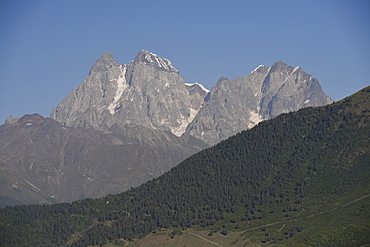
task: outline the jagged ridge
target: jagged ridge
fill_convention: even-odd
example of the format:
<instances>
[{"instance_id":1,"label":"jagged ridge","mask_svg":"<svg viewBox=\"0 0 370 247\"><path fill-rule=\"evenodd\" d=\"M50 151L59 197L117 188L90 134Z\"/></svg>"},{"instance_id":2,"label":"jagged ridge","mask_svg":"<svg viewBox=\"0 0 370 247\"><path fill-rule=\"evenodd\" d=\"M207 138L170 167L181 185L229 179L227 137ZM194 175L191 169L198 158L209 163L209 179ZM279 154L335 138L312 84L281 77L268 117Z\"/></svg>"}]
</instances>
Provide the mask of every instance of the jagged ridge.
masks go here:
<instances>
[{"instance_id":1,"label":"jagged ridge","mask_svg":"<svg viewBox=\"0 0 370 247\"><path fill-rule=\"evenodd\" d=\"M280 60L270 67L261 65L244 77L230 80L222 76L210 92L199 83L191 84L185 84L183 79L177 70L170 61L143 49L130 64L124 65L117 64L111 53L106 53L93 65L89 75L82 84L70 93L51 113L52 118L63 124L76 127L90 127L106 131L114 124L129 121L151 128L163 130L169 130L177 136L190 135L206 142L211 145L216 143L238 132L252 127L261 121L275 117L282 113L298 110L302 107L324 105L332 102L329 96L324 95L317 79L302 71L300 67L291 67Z\"/></svg>"},{"instance_id":2,"label":"jagged ridge","mask_svg":"<svg viewBox=\"0 0 370 247\"><path fill-rule=\"evenodd\" d=\"M106 53L93 65L89 75L82 84L75 89L52 110L51 118L65 125L76 127L90 127L106 131L114 124L129 121L151 128L163 130L169 130L178 135L182 134L187 124L194 116L194 112L198 111L200 106L190 104L194 97L199 98L197 94L189 95L181 76L169 60L161 58L155 54L142 50L131 63L124 65L117 64L110 53Z\"/></svg>"}]
</instances>

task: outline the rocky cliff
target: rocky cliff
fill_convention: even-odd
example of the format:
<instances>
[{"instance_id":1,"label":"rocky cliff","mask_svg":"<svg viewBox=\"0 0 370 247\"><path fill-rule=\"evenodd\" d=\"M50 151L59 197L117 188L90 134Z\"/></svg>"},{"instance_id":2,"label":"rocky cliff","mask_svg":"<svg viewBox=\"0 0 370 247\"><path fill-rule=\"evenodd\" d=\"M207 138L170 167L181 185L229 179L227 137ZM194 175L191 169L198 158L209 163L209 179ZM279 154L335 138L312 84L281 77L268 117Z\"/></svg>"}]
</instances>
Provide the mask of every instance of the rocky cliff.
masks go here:
<instances>
[{"instance_id":1,"label":"rocky cliff","mask_svg":"<svg viewBox=\"0 0 370 247\"><path fill-rule=\"evenodd\" d=\"M51 118L63 124L74 127L88 127L106 131L115 123L119 124L125 121L130 121L146 127L163 130L169 130L179 136L183 133L186 127L201 107L201 103L193 99L197 94L192 98L189 94L182 77L169 60L161 58L155 54L142 50L132 62L126 65L117 64L111 53L106 53L94 63L89 75L80 86L75 89L52 110Z\"/></svg>"},{"instance_id":2,"label":"rocky cliff","mask_svg":"<svg viewBox=\"0 0 370 247\"><path fill-rule=\"evenodd\" d=\"M299 67L292 67L279 60L270 67L261 65L244 77L230 80L222 76L210 92L198 83L191 84L185 83L180 74L170 61L150 52L142 50L131 63L124 65L117 64L111 53L106 53L94 63L89 75L82 84L75 89L52 110L51 118L63 124L74 127L87 127L105 131L114 125L129 121L149 128L161 130L168 130L178 136L189 135L202 140L211 145L241 131L252 127L261 121L275 117L279 114L297 110L304 107L324 105L332 102L329 96L324 94L317 79L306 73Z\"/></svg>"},{"instance_id":3,"label":"rocky cliff","mask_svg":"<svg viewBox=\"0 0 370 247\"><path fill-rule=\"evenodd\" d=\"M211 145L227 138L245 129L251 128L261 121L276 117L277 115L297 110L304 107L325 105L332 102L331 98L323 93L318 80L305 72L299 67L294 67L289 66L282 61L278 61L270 67L261 65L244 77L231 80L221 77L211 91L208 99L193 120L188 126L185 133L200 139Z\"/></svg>"}]
</instances>

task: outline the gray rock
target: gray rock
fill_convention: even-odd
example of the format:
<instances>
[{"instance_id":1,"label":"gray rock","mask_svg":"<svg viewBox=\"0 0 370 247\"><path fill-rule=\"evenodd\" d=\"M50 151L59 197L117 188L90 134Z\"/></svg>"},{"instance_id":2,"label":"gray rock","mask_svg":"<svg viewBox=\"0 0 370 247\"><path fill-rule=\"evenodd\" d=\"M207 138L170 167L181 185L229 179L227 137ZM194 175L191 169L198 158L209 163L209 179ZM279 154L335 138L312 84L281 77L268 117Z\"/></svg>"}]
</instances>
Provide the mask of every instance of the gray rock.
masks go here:
<instances>
[{"instance_id":1,"label":"gray rock","mask_svg":"<svg viewBox=\"0 0 370 247\"><path fill-rule=\"evenodd\" d=\"M198 112L205 102L207 101L208 97L210 91L200 84L198 83L186 83L186 88L188 91L191 103L191 108Z\"/></svg>"},{"instance_id":2,"label":"gray rock","mask_svg":"<svg viewBox=\"0 0 370 247\"><path fill-rule=\"evenodd\" d=\"M90 129L76 128L62 125L53 120L44 118L37 114L24 116L11 125L7 124L0 126L0 206L19 204L42 203L69 202L87 197L95 198L110 194L118 193L141 184L164 173L187 157L207 147L205 143L190 136L180 138L168 131L162 131L149 128L127 122L119 124L115 124L106 132Z\"/></svg>"},{"instance_id":3,"label":"gray rock","mask_svg":"<svg viewBox=\"0 0 370 247\"><path fill-rule=\"evenodd\" d=\"M188 126L184 135L189 135L202 140L211 145L215 144L220 141L243 130L251 128L261 121L275 117L280 114L298 110L304 107L325 105L333 102L331 98L324 94L317 79L302 71L300 67L291 67L281 61L279 61L270 67L259 66L249 74L241 78L230 80L222 76L210 92L209 99L199 111L193 120Z\"/></svg>"},{"instance_id":4,"label":"gray rock","mask_svg":"<svg viewBox=\"0 0 370 247\"><path fill-rule=\"evenodd\" d=\"M82 84L70 93L51 113L51 118L65 125L76 127L87 127L106 131L116 123L128 121L150 128L161 130L169 130L177 136L189 135L202 140L211 145L227 138L241 131L252 127L261 121L275 117L279 114L297 110L303 107L324 105L332 102L329 96L324 95L317 79L306 73L299 67L291 67L280 60L270 67L261 65L244 77L230 80L222 76L210 92L199 83L185 84L182 77L169 60L161 58L155 54L142 50L132 62L126 65L118 65L110 53L105 53L92 67L89 75Z\"/></svg>"},{"instance_id":5,"label":"gray rock","mask_svg":"<svg viewBox=\"0 0 370 247\"><path fill-rule=\"evenodd\" d=\"M11 115L6 119L5 124L12 124L16 123L19 119L20 118L15 118Z\"/></svg>"},{"instance_id":6,"label":"gray rock","mask_svg":"<svg viewBox=\"0 0 370 247\"><path fill-rule=\"evenodd\" d=\"M184 131L184 124L188 124L192 113L190 96L185 86L183 79L176 69L169 60L161 58L155 54L142 50L132 62L126 65L118 65L110 53L106 53L100 58L96 62L92 67L89 75L82 84L75 89L52 110L51 118L63 124L74 127L88 127L106 131L114 124L125 121L131 121L146 127L163 130L169 130L180 136Z\"/></svg>"}]
</instances>

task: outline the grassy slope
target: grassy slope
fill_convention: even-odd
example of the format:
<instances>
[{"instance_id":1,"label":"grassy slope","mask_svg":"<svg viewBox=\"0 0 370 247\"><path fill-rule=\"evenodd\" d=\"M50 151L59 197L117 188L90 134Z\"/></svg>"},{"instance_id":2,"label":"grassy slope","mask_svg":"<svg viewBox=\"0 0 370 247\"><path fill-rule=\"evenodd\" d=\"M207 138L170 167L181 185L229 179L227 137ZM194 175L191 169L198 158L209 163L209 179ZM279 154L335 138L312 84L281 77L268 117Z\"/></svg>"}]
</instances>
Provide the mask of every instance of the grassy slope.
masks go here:
<instances>
[{"instance_id":1,"label":"grassy slope","mask_svg":"<svg viewBox=\"0 0 370 247\"><path fill-rule=\"evenodd\" d=\"M254 221L248 223L242 222L230 223L231 219L238 218L238 212L226 215L225 220L210 228L215 229L215 233L209 236L209 232L198 228L199 232L194 232L195 228L183 231L183 235L170 238L171 234L163 235L159 239L157 234L151 234L131 245L136 246L150 246L151 242L161 245L172 246L198 246L199 241L203 241L202 246L217 246L188 232L192 232L216 243L222 246L244 246L277 245L300 246L359 246L365 244L370 244L370 210L370 185L366 181L369 174L368 166L370 159L368 153L369 147L365 145L363 149L356 150L359 160L355 159L353 153L344 153L337 155L336 170L340 169L339 165L344 166L343 171L336 173L336 179L332 179L330 175L333 171L333 167L328 166L324 167L324 172L313 178L308 187L311 198L296 211L290 211L288 220L281 214L271 218ZM353 107L355 113L368 115L368 97L369 87L354 97L336 103ZM232 231L226 236L219 233L220 225ZM356 162L363 164L363 167L359 166L357 170L352 169ZM274 207L275 211L282 211L285 205L280 208ZM353 173L357 177L347 177L348 173ZM338 127L343 123L337 122L334 126ZM267 205L265 211L271 209ZM241 232L237 229L247 229ZM343 109L348 112L348 107Z\"/></svg>"},{"instance_id":2,"label":"grassy slope","mask_svg":"<svg viewBox=\"0 0 370 247\"><path fill-rule=\"evenodd\" d=\"M328 211L311 217L304 217L294 220L284 220L273 222L270 226L262 225L243 231L238 231L232 232L225 236L218 232L210 236L209 231L190 229L184 230L182 236L176 235L173 240L170 237L172 231L165 231L147 235L145 238L132 242L129 246L135 247L154 246L168 246L172 247L195 246L231 246L273 246L277 245L292 246L358 246L365 245L370 243L370 196L363 198L348 205L343 204ZM296 233L291 238L289 235L293 226L301 226L305 230ZM278 241L272 241L273 237ZM266 240L266 244L261 242Z\"/></svg>"}]
</instances>

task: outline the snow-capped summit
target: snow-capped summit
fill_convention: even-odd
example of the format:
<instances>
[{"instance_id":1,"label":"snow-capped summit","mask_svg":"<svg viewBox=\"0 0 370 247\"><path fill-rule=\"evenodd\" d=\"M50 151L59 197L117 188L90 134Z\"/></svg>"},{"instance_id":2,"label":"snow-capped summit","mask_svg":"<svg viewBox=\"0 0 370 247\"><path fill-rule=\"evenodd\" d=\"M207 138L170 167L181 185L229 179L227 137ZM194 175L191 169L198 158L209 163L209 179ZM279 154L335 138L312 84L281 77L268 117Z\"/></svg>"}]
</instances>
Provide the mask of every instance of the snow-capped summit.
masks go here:
<instances>
[{"instance_id":1,"label":"snow-capped summit","mask_svg":"<svg viewBox=\"0 0 370 247\"><path fill-rule=\"evenodd\" d=\"M168 59L159 57L158 55L150 52L143 49L140 52L136 57L134 60L134 62L138 63L139 62L144 62L150 66L155 67L166 70L172 72L178 72L178 71L172 64Z\"/></svg>"},{"instance_id":2,"label":"snow-capped summit","mask_svg":"<svg viewBox=\"0 0 370 247\"><path fill-rule=\"evenodd\" d=\"M197 82L193 82L195 83L186 83L184 84L188 87L192 87L197 86L201 88L204 92L209 93L210 91L201 84Z\"/></svg>"},{"instance_id":3,"label":"snow-capped summit","mask_svg":"<svg viewBox=\"0 0 370 247\"><path fill-rule=\"evenodd\" d=\"M299 66L291 67L280 60L269 67L261 65L244 77L230 80L222 76L211 91L198 83L185 83L180 74L170 61L146 50L141 50L134 60L128 64L117 64L111 53L107 52L95 62L91 69L90 74L81 85L74 90L53 109L51 118L65 125L76 127L88 127L108 131L113 125L128 121L146 127L159 130L167 130L178 136L189 135L212 145L242 130L253 127L260 121L275 117L282 113L298 110L302 107L324 105L332 102L331 98L324 94L317 79L307 74Z\"/></svg>"},{"instance_id":4,"label":"snow-capped summit","mask_svg":"<svg viewBox=\"0 0 370 247\"><path fill-rule=\"evenodd\" d=\"M115 124L130 121L145 127L162 130L169 130L179 136L185 131L184 124L190 122L194 116L194 110L198 111L199 107L195 109L192 105L192 97L187 90L183 79L176 69L168 59L161 58L157 55L142 49L130 64L117 64L111 53L106 53L95 62L88 77L74 90L54 108L51 114L51 118L65 125L76 127L88 127L106 131Z\"/></svg>"}]
</instances>

